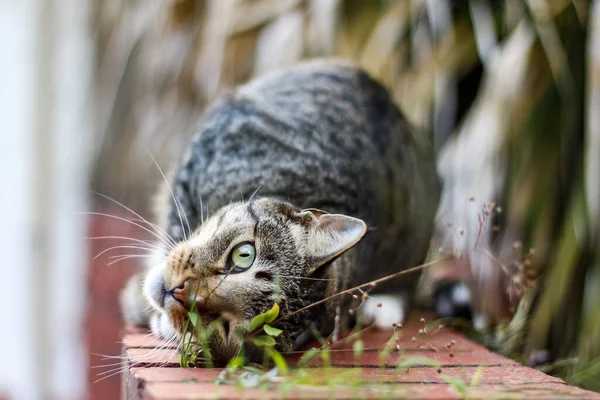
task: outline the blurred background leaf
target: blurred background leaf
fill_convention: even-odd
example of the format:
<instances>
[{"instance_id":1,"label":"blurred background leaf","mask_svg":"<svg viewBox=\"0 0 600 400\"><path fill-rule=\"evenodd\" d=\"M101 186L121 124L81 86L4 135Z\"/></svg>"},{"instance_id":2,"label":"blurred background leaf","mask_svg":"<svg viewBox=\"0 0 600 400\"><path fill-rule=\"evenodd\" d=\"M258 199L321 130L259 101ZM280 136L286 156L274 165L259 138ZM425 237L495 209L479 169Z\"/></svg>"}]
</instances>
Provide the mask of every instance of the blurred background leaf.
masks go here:
<instances>
[{"instance_id":1,"label":"blurred background leaf","mask_svg":"<svg viewBox=\"0 0 600 400\"><path fill-rule=\"evenodd\" d=\"M94 14L96 49L97 123L100 134L93 189L146 213L160 175L146 149L152 153L164 169L177 159L198 125L205 106L222 92L253 77L309 57L337 56L353 59L386 85L410 121L423 132L430 132L438 152L438 169L445 185L434 244L457 253L456 263L469 270L471 287L480 293L476 307L489 328L486 343L525 362L537 363L535 355L545 354L546 369L584 387L600 391L600 181L598 177L600 158L600 0L483 0L461 1L437 0L176 0L166 1L96 0ZM482 214L488 221L480 225Z\"/></svg>"}]
</instances>

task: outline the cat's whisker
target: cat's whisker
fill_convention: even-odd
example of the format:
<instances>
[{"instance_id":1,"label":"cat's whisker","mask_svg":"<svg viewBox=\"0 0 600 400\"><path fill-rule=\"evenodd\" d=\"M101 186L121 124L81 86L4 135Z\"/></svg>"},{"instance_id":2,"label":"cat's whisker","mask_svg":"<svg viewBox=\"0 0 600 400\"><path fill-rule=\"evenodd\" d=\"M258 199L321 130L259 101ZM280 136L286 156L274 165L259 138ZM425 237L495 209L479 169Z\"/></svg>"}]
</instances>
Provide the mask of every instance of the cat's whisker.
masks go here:
<instances>
[{"instance_id":1,"label":"cat's whisker","mask_svg":"<svg viewBox=\"0 0 600 400\"><path fill-rule=\"evenodd\" d=\"M116 360L120 360L127 359L127 357L126 353L124 353L120 355L111 355L99 353L91 353L89 354L95 355L101 357L100 361ZM95 365L90 367L91 368L101 368L105 366L103 365ZM114 342L117 344L123 344L123 342Z\"/></svg>"},{"instance_id":2,"label":"cat's whisker","mask_svg":"<svg viewBox=\"0 0 600 400\"><path fill-rule=\"evenodd\" d=\"M118 220L131 224L140 228L156 237L166 245L169 249L173 249L172 245L170 244L163 238L153 231L144 226L137 223L128 219L109 214L97 212L81 212L78 214L101 216Z\"/></svg>"},{"instance_id":3,"label":"cat's whisker","mask_svg":"<svg viewBox=\"0 0 600 400\"><path fill-rule=\"evenodd\" d=\"M85 239L90 240L114 239L127 240L128 240L143 244L150 246L152 246L157 249L161 249L155 243L151 241L138 239L124 236L96 236L94 237L85 237Z\"/></svg>"},{"instance_id":4,"label":"cat's whisker","mask_svg":"<svg viewBox=\"0 0 600 400\"><path fill-rule=\"evenodd\" d=\"M133 210L120 202L112 198L111 197L95 191L92 191L93 193L106 199L120 206L131 213L139 218L141 222L143 222L154 228L157 232L166 235L167 240L175 247L176 243L174 239L165 230L161 228L157 225L149 221Z\"/></svg>"},{"instance_id":5,"label":"cat's whisker","mask_svg":"<svg viewBox=\"0 0 600 400\"><path fill-rule=\"evenodd\" d=\"M149 254L137 254L131 253L133 254L124 254L108 256L109 259L116 259L124 257L128 257L132 256L139 257L150 257L153 255Z\"/></svg>"},{"instance_id":6,"label":"cat's whisker","mask_svg":"<svg viewBox=\"0 0 600 400\"><path fill-rule=\"evenodd\" d=\"M203 202L201 194L199 195L200 205L201 222L202 225L204 223L203 206Z\"/></svg>"},{"instance_id":7,"label":"cat's whisker","mask_svg":"<svg viewBox=\"0 0 600 400\"><path fill-rule=\"evenodd\" d=\"M146 313L151 311L155 308L149 303L144 307L144 312Z\"/></svg>"},{"instance_id":8,"label":"cat's whisker","mask_svg":"<svg viewBox=\"0 0 600 400\"><path fill-rule=\"evenodd\" d=\"M127 366L119 367L121 368L110 370L111 374L102 377L94 381L93 383L96 384L104 380L114 376L119 375L123 373L131 367L134 367L138 365L125 365Z\"/></svg>"},{"instance_id":9,"label":"cat's whisker","mask_svg":"<svg viewBox=\"0 0 600 400\"><path fill-rule=\"evenodd\" d=\"M116 375L119 375L133 367L135 367L139 365L141 365L141 363L135 363L131 365L129 365L125 364L124 366L114 369L110 371L105 371L104 373L98 374L96 375L99 376L104 375L105 373L109 373L93 382L95 384Z\"/></svg>"},{"instance_id":10,"label":"cat's whisker","mask_svg":"<svg viewBox=\"0 0 600 400\"><path fill-rule=\"evenodd\" d=\"M126 371L129 367L125 361L121 362L116 368L112 368L111 370L96 374L97 380L93 383L97 383L105 379L115 375L120 374ZM131 365L131 367L135 367L137 365Z\"/></svg>"},{"instance_id":11,"label":"cat's whisker","mask_svg":"<svg viewBox=\"0 0 600 400\"><path fill-rule=\"evenodd\" d=\"M153 254L121 254L123 255L111 256L108 258L121 258L121 259L113 261L113 262L107 264L107 266L109 266L113 264L128 258L148 258L152 259L156 256ZM173 261L181 261L183 260L183 256L171 256L169 257L175 260ZM153 308L149 308L150 311Z\"/></svg>"},{"instance_id":12,"label":"cat's whisker","mask_svg":"<svg viewBox=\"0 0 600 400\"><path fill-rule=\"evenodd\" d=\"M162 357L168 350L171 350L170 345L176 342L166 341L160 345L155 347L148 353L142 357L136 362L129 365L126 362L124 366L124 363L128 358L126 355L121 362L110 364L106 364L102 366L96 366L99 367L104 367L102 368L118 366L119 367L107 371L99 372L96 376L102 377L93 383L96 383L102 380L121 373L127 370L131 367L134 367L143 363L156 356L156 352L159 351L160 352L157 357L158 358ZM173 334L172 337L176 339L176 334ZM166 363L161 363L162 366L166 365Z\"/></svg>"},{"instance_id":13,"label":"cat's whisker","mask_svg":"<svg viewBox=\"0 0 600 400\"><path fill-rule=\"evenodd\" d=\"M153 256L149 255L136 255L119 256L119 258L108 263L107 262L107 266L110 266L117 263L128 259L139 258L150 258Z\"/></svg>"},{"instance_id":14,"label":"cat's whisker","mask_svg":"<svg viewBox=\"0 0 600 400\"><path fill-rule=\"evenodd\" d=\"M163 233L164 232L165 237L169 242L172 246L171 248L173 248L177 246L177 241L165 230L160 229ZM133 221L140 222L144 222L143 220L136 218L132 218L131 220ZM157 225L152 223L152 226L157 228L155 229L159 229L161 228Z\"/></svg>"},{"instance_id":15,"label":"cat's whisker","mask_svg":"<svg viewBox=\"0 0 600 400\"><path fill-rule=\"evenodd\" d=\"M249 197L248 203L250 203L259 190L262 186L262 185L261 183L253 193L250 198Z\"/></svg>"},{"instance_id":16,"label":"cat's whisker","mask_svg":"<svg viewBox=\"0 0 600 400\"><path fill-rule=\"evenodd\" d=\"M334 279L321 278L301 277L296 276L280 275L275 275L276 277L283 278L295 279L302 280L321 281L334 281Z\"/></svg>"},{"instance_id":17,"label":"cat's whisker","mask_svg":"<svg viewBox=\"0 0 600 400\"><path fill-rule=\"evenodd\" d=\"M142 340L147 339L140 347L146 347L146 346L149 342L153 340L154 336L155 335L151 332L141 337L139 340ZM109 355L105 355L97 353L94 353L100 356L110 357L114 357L116 356ZM122 345L126 343L123 341L116 341L115 344L120 344Z\"/></svg>"},{"instance_id":18,"label":"cat's whisker","mask_svg":"<svg viewBox=\"0 0 600 400\"><path fill-rule=\"evenodd\" d=\"M127 357L125 353L121 355L110 355L99 353L98 353L93 352L89 354L102 357L101 360L102 361L110 360L115 359L126 359ZM91 366L91 368L101 368L105 366L103 365L93 365L95 366Z\"/></svg>"},{"instance_id":19,"label":"cat's whisker","mask_svg":"<svg viewBox=\"0 0 600 400\"><path fill-rule=\"evenodd\" d=\"M182 212L182 207L180 207L180 203L178 199L175 195L163 171L158 163L152 154L149 149L146 149L151 158L159 171L167 186L174 201L177 210L183 233L185 241L189 240L188 239L188 234L184 228L182 214L186 221L186 223L189 234L192 232L189 223L189 221L185 213Z\"/></svg>"},{"instance_id":20,"label":"cat's whisker","mask_svg":"<svg viewBox=\"0 0 600 400\"><path fill-rule=\"evenodd\" d=\"M93 259L94 260L98 259L99 257L108 252L117 249L131 249L146 250L150 251L154 249L152 248L129 245L121 245L117 246L113 246L106 249L97 254Z\"/></svg>"},{"instance_id":21,"label":"cat's whisker","mask_svg":"<svg viewBox=\"0 0 600 400\"><path fill-rule=\"evenodd\" d=\"M157 351L158 353L155 357L159 359L172 350L172 345L177 345L177 335L174 333L167 338L163 339L162 345L155 347L151 352L154 356ZM168 364L170 360L160 363L159 367L163 367Z\"/></svg>"},{"instance_id":22,"label":"cat's whisker","mask_svg":"<svg viewBox=\"0 0 600 400\"><path fill-rule=\"evenodd\" d=\"M178 340L176 335L173 335L172 339L170 339L167 343L169 350L171 347L169 346L173 345L176 345ZM160 365L160 367L164 367L168 364L170 360L168 360L166 361Z\"/></svg>"},{"instance_id":23,"label":"cat's whisker","mask_svg":"<svg viewBox=\"0 0 600 400\"><path fill-rule=\"evenodd\" d=\"M91 368L95 369L106 368L111 368L110 370L106 371L98 372L97 375L99 376L104 375L113 371L115 369L111 367L119 366L120 367L123 363L124 362L128 360L130 358L125 354L122 356L114 356L113 360L120 360L118 361L113 363L93 366Z\"/></svg>"},{"instance_id":24,"label":"cat's whisker","mask_svg":"<svg viewBox=\"0 0 600 400\"><path fill-rule=\"evenodd\" d=\"M165 344L161 343L150 350L151 351L139 359L142 363L151 357L152 357L157 350L162 350ZM95 354L100 355L108 359L127 360L130 358L125 354L118 356L112 356L100 354ZM116 362L116 363L93 366L91 368L105 368L114 366L122 364L120 362ZM99 375L108 373L105 371L97 375ZM149 335L153 335L151 332ZM133 364L139 364L139 362Z\"/></svg>"},{"instance_id":25,"label":"cat's whisker","mask_svg":"<svg viewBox=\"0 0 600 400\"><path fill-rule=\"evenodd\" d=\"M112 360L118 359L121 360L127 360L128 358L126 353L119 355L110 355L99 353L90 353L102 357L101 361ZM151 332L142 337L140 340L146 339L144 343L139 347L143 348L155 338L155 335ZM99 365L93 366L90 368L103 368L107 367L106 363L105 365ZM117 341L116 344L124 344L124 341Z\"/></svg>"},{"instance_id":26,"label":"cat's whisker","mask_svg":"<svg viewBox=\"0 0 600 400\"><path fill-rule=\"evenodd\" d=\"M149 253L147 254L125 254L109 256L108 259L118 259L106 264L109 266L124 260L132 258L151 258L156 255ZM146 247L129 245L121 245L119 246L114 246L104 250L95 257L94 260L101 256L103 254L109 251L120 248L129 249L135 249L147 251L151 252L153 250L160 250L157 246L149 247L151 246ZM177 256L181 262L182 256Z\"/></svg>"},{"instance_id":27,"label":"cat's whisker","mask_svg":"<svg viewBox=\"0 0 600 400\"><path fill-rule=\"evenodd\" d=\"M125 354L121 356L106 356L102 358L102 361L113 360L118 360L120 361L111 364L107 364L97 365L91 366L92 369L97 369L111 367L116 365L120 365L122 362L127 360L128 358L126 354Z\"/></svg>"},{"instance_id":28,"label":"cat's whisker","mask_svg":"<svg viewBox=\"0 0 600 400\"><path fill-rule=\"evenodd\" d=\"M152 254L122 254L120 255L107 257L110 258L118 258L118 260L115 260L108 263L107 266L118 263L118 262L129 259L130 258L149 258L151 259L155 256Z\"/></svg>"},{"instance_id":29,"label":"cat's whisker","mask_svg":"<svg viewBox=\"0 0 600 400\"><path fill-rule=\"evenodd\" d=\"M227 272L215 287L210 291L206 297L206 300L208 300L212 294L216 291L223 282L229 275L232 270L233 269L229 269Z\"/></svg>"}]
</instances>

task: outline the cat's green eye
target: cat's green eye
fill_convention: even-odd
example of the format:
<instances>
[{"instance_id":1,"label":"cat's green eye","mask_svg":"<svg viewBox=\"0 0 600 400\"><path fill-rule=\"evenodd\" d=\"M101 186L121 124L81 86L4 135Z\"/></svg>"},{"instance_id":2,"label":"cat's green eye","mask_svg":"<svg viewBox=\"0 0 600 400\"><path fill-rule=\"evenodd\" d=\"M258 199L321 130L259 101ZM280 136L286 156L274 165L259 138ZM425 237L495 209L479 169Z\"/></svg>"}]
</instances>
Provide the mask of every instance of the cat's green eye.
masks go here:
<instances>
[{"instance_id":1,"label":"cat's green eye","mask_svg":"<svg viewBox=\"0 0 600 400\"><path fill-rule=\"evenodd\" d=\"M256 256L256 252L255 248L252 244L248 243L244 243L234 248L231 254L231 261L232 265L236 268L242 269L246 269L252 266Z\"/></svg>"}]
</instances>

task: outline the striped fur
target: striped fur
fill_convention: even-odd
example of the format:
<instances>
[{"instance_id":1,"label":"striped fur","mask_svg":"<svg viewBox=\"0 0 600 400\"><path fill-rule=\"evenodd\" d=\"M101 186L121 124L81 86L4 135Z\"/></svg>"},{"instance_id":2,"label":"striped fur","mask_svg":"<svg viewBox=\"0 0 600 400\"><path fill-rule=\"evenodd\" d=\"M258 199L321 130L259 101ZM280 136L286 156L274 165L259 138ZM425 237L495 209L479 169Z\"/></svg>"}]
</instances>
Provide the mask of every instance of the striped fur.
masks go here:
<instances>
[{"instance_id":1,"label":"striped fur","mask_svg":"<svg viewBox=\"0 0 600 400\"><path fill-rule=\"evenodd\" d=\"M188 276L201 286L215 287L232 244L242 237L256 242L260 267L226 277L215 292L221 304L211 306L228 311L237 327L245 327L252 316L265 311L277 300L285 314L339 291L419 264L425 258L439 196L439 185L432 151L427 137L418 134L409 127L384 88L353 64L332 60L306 63L262 77L239 88L207 111L198 134L189 145L172 183L173 190L194 232L185 232L172 197L161 211L161 223L180 244L177 251L193 252L196 258L180 263L161 261L152 266L145 283L158 278L180 282L182 276ZM345 253L321 266L312 253L313 249L304 238L316 229L321 213L317 211L303 212L308 207L365 221L370 231L358 244L344 247ZM312 321L325 335L332 330L335 307L341 306L346 316L352 300L349 296L302 313L282 323L284 333L277 345L287 350ZM375 293L403 293L408 304L415 288L417 273L377 286ZM215 338L213 353L223 362L234 353L239 343L234 339ZM171 317L173 328L181 333L184 316ZM277 275L325 279L329 280L277 279ZM160 304L150 301L162 313Z\"/></svg>"}]
</instances>

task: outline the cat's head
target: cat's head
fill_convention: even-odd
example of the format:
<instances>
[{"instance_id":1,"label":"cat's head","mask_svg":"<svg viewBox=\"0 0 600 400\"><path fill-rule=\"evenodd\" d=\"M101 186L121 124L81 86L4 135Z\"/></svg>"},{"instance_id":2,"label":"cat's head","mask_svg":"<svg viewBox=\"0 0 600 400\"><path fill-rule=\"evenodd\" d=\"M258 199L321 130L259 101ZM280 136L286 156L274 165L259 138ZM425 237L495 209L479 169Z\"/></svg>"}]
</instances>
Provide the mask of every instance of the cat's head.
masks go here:
<instances>
[{"instance_id":1,"label":"cat's head","mask_svg":"<svg viewBox=\"0 0 600 400\"><path fill-rule=\"evenodd\" d=\"M180 243L150 269L146 278L144 290L147 298L163 320L180 336L184 334L190 307L194 306L200 318L199 323L205 326L216 320L221 321L208 339L213 358L224 362L235 355L240 346L240 333L247 331L251 318L270 309L275 302L279 304L282 316L325 296L327 283L320 280L303 279L317 275L334 259L359 242L366 232L366 224L360 219L338 214L329 214L316 210L301 210L287 203L268 198L264 198L249 202L236 203L220 209L193 232L188 239ZM284 331L279 344L283 348L290 347L292 338Z\"/></svg>"}]
</instances>

